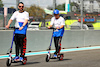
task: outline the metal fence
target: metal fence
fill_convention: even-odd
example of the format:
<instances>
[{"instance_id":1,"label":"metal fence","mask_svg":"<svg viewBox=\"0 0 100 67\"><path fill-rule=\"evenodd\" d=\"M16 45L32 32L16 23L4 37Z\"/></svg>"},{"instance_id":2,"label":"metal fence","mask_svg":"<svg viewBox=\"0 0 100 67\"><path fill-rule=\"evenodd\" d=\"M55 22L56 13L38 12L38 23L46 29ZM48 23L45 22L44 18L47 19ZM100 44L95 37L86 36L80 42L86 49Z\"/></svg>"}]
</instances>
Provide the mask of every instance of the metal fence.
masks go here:
<instances>
[{"instance_id":1,"label":"metal fence","mask_svg":"<svg viewBox=\"0 0 100 67\"><path fill-rule=\"evenodd\" d=\"M80 16L81 18L81 11L80 13L81 9L80 5L81 7L81 1L80 3L81 0L62 0L64 1L59 0L55 0L56 1L56 5L55 3L56 8L60 10L60 8L64 8L60 5L63 5L64 3L69 5L70 3L70 9L68 13L67 11L67 15L62 16L65 18L65 30L81 30L81 26L82 24L78 21L79 19ZM86 0L82 0L85 1L83 3L83 17L87 17L85 16L90 17L88 16L93 17L97 18L96 19L96 22L92 23L91 22L87 23L82 22L84 23L82 27L84 28L82 29L89 30L100 30L100 19L99 21L100 17L99 8L100 6L98 6L98 13L94 14L95 13L89 13L90 8L88 7L91 7L91 9L97 9L93 7L90 6L96 6L93 4L94 2L95 1L91 2L86 2ZM53 6L54 1L53 3L54 0L52 0L48 1L51 2L48 4L49 8L47 7L46 4L48 2L47 0L43 0L43 2L40 2L40 0L34 0L34 2L32 1L29 6L29 4L26 3L26 0L22 1L24 0L19 0L23 2L24 2L25 6L26 7L30 7L30 5L34 5L41 7L43 10L45 7L49 9L50 8L53 9L54 4ZM12 14L11 13L7 14L6 23L5 21L3 13L4 14L3 12L0 12L0 29L4 28L6 24L7 24ZM5 3L4 1L4 5L5 7L10 6L8 8L12 6L15 8L16 8L16 4L17 0L15 1L10 2L12 3ZM44 22L45 22L45 23L44 27L45 25L47 27L50 23L50 21L39 21L43 23L38 24L41 25L39 27L43 26ZM10 26L10 27L14 27L14 25L16 21L14 20ZM48 17L52 17L50 14L50 16L47 14L46 16ZM36 17L35 20L36 20L40 17ZM65 11L66 10L66 6L64 6ZM98 5L100 5L99 1L98 3L97 1ZM65 2L69 1L69 3L67 3ZM44 20L49 20L47 19L46 19ZM87 4L92 4L90 5ZM57 7L60 6L59 8ZM12 0L8 0L10 1ZM52 18L48 18L50 19ZM87 7L89 8L86 8Z\"/></svg>"},{"instance_id":2,"label":"metal fence","mask_svg":"<svg viewBox=\"0 0 100 67\"><path fill-rule=\"evenodd\" d=\"M11 18L12 14L8 14L7 16L7 20L6 24L8 24L9 19ZM14 27L16 21L14 19L13 21L10 26L10 27Z\"/></svg>"},{"instance_id":3,"label":"metal fence","mask_svg":"<svg viewBox=\"0 0 100 67\"><path fill-rule=\"evenodd\" d=\"M5 25L7 25L10 18L11 18L12 14L8 14L6 18L6 22L4 22L5 20L3 19L5 19L3 14L1 15L0 16L0 27L1 31L3 29L5 29ZM11 23L10 27L14 27L14 25L16 21L15 20Z\"/></svg>"},{"instance_id":4,"label":"metal fence","mask_svg":"<svg viewBox=\"0 0 100 67\"><path fill-rule=\"evenodd\" d=\"M4 16L2 15L0 15L0 27L3 27L4 26L4 22L3 24L4 20L3 20Z\"/></svg>"}]
</instances>

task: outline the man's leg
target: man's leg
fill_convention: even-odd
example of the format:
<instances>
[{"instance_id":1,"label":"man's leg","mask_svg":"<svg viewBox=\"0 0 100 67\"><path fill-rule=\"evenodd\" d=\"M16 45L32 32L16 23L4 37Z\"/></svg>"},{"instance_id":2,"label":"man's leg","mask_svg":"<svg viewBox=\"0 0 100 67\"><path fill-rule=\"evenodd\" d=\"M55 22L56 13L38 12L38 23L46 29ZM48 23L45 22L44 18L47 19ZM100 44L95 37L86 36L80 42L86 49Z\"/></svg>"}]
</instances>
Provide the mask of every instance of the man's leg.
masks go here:
<instances>
[{"instance_id":1,"label":"man's leg","mask_svg":"<svg viewBox=\"0 0 100 67\"><path fill-rule=\"evenodd\" d=\"M14 39L15 45L15 49L16 55L13 60L16 61L19 59L19 46L20 48L19 44L20 42L17 34L15 34Z\"/></svg>"},{"instance_id":2,"label":"man's leg","mask_svg":"<svg viewBox=\"0 0 100 67\"><path fill-rule=\"evenodd\" d=\"M16 56L19 56L19 46L20 48L19 43L20 43L19 39L18 34L15 34L14 39L15 44L15 48Z\"/></svg>"},{"instance_id":3,"label":"man's leg","mask_svg":"<svg viewBox=\"0 0 100 67\"><path fill-rule=\"evenodd\" d=\"M26 35L21 35L20 41L21 49L21 57L24 57L26 52L26 43L27 39L26 41Z\"/></svg>"},{"instance_id":4,"label":"man's leg","mask_svg":"<svg viewBox=\"0 0 100 67\"><path fill-rule=\"evenodd\" d=\"M61 43L62 37L59 37L58 44L58 52L56 53L60 54L61 48Z\"/></svg>"},{"instance_id":5,"label":"man's leg","mask_svg":"<svg viewBox=\"0 0 100 67\"><path fill-rule=\"evenodd\" d=\"M58 45L59 41L58 43L59 39L58 37L54 37L54 42L56 51L55 54L59 53L58 52Z\"/></svg>"}]
</instances>

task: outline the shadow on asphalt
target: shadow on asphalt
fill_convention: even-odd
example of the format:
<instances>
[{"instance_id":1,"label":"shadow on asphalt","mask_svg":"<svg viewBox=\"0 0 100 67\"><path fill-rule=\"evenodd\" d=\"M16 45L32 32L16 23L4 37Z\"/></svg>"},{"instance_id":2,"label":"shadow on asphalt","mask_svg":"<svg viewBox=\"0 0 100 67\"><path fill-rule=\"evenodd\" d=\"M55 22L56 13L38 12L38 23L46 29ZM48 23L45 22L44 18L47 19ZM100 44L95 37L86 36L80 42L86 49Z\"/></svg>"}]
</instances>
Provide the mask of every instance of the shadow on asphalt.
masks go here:
<instances>
[{"instance_id":1,"label":"shadow on asphalt","mask_svg":"<svg viewBox=\"0 0 100 67\"><path fill-rule=\"evenodd\" d=\"M61 60L57 59L49 59L51 60L55 60L53 61L49 61L52 62L58 62L62 61L73 60L71 59L65 59Z\"/></svg>"},{"instance_id":2,"label":"shadow on asphalt","mask_svg":"<svg viewBox=\"0 0 100 67\"><path fill-rule=\"evenodd\" d=\"M71 60L73 59L64 59L61 61Z\"/></svg>"},{"instance_id":3,"label":"shadow on asphalt","mask_svg":"<svg viewBox=\"0 0 100 67\"><path fill-rule=\"evenodd\" d=\"M27 62L25 65L37 64L41 62ZM9 67L19 66L23 66L21 63L20 64L12 65Z\"/></svg>"}]
</instances>

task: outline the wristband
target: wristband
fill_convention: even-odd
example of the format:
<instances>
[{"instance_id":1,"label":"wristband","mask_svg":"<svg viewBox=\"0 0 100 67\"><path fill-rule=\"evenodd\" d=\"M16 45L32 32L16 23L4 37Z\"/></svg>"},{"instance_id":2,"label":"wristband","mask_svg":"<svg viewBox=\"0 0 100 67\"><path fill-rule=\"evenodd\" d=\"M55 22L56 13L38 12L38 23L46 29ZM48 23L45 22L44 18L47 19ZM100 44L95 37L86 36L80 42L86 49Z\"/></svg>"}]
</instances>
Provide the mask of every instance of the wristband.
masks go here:
<instances>
[{"instance_id":1,"label":"wristband","mask_svg":"<svg viewBox=\"0 0 100 67\"><path fill-rule=\"evenodd\" d=\"M24 27L23 25L22 27Z\"/></svg>"},{"instance_id":2,"label":"wristband","mask_svg":"<svg viewBox=\"0 0 100 67\"><path fill-rule=\"evenodd\" d=\"M59 28L60 30L60 27Z\"/></svg>"}]
</instances>

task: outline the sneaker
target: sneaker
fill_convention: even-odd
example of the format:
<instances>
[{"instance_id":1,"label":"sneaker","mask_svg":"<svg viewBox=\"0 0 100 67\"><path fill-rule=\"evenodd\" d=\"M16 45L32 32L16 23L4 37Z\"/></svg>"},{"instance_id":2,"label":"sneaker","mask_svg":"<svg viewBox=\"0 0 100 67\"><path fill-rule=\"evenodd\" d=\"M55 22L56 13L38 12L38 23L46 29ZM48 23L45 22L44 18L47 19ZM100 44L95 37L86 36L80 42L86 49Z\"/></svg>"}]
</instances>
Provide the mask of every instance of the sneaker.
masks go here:
<instances>
[{"instance_id":1,"label":"sneaker","mask_svg":"<svg viewBox=\"0 0 100 67\"><path fill-rule=\"evenodd\" d=\"M19 61L23 61L23 57L21 57L20 56Z\"/></svg>"},{"instance_id":2,"label":"sneaker","mask_svg":"<svg viewBox=\"0 0 100 67\"><path fill-rule=\"evenodd\" d=\"M19 56L16 56L16 58L15 56L13 60L16 61L19 59Z\"/></svg>"},{"instance_id":3,"label":"sneaker","mask_svg":"<svg viewBox=\"0 0 100 67\"><path fill-rule=\"evenodd\" d=\"M54 53L53 58L57 58L57 55L55 54Z\"/></svg>"}]
</instances>

